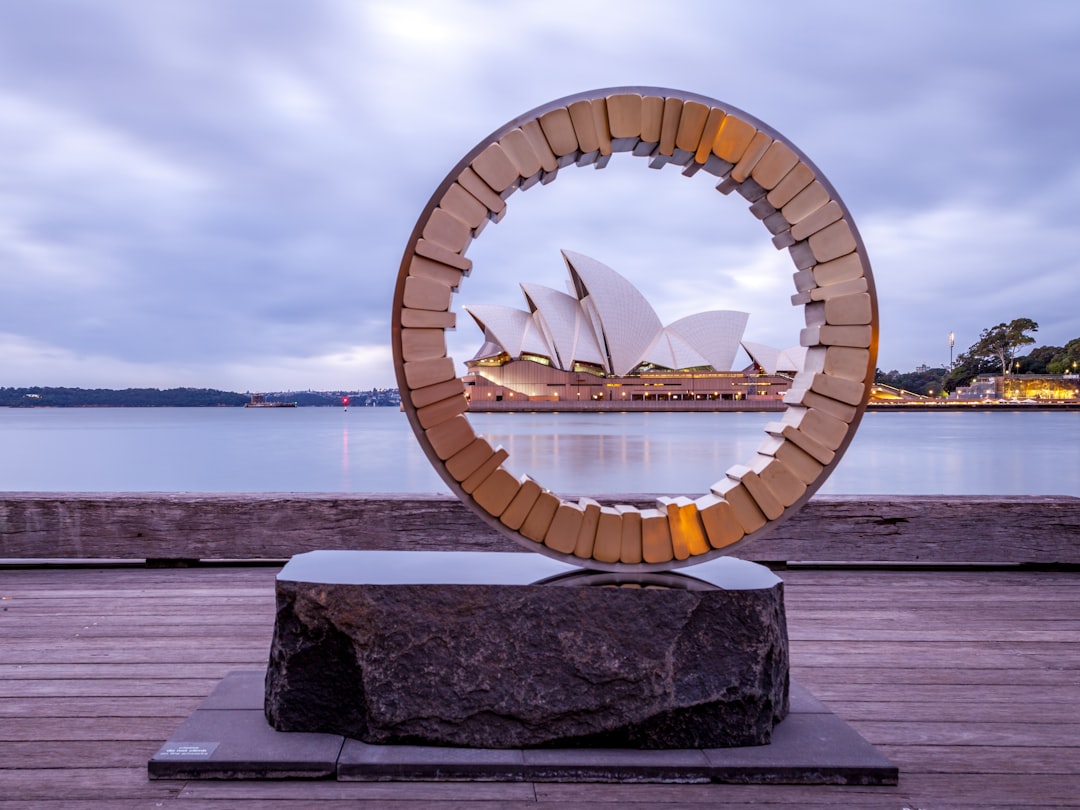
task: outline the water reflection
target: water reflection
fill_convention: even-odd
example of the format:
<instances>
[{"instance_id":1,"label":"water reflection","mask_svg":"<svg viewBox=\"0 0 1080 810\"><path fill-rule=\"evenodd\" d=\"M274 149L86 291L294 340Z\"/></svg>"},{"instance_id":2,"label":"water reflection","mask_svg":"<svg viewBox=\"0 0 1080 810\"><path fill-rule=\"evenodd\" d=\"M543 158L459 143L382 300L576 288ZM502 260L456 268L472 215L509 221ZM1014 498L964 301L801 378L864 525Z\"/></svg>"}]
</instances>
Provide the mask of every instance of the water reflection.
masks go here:
<instances>
[{"instance_id":1,"label":"water reflection","mask_svg":"<svg viewBox=\"0 0 1080 810\"><path fill-rule=\"evenodd\" d=\"M0 466L0 491L89 492L449 492L420 448L403 413L387 408L301 408L293 409L163 408L14 409L0 409L0 447L15 463ZM819 491L824 494L969 495L1080 495L1080 412L867 413L845 457ZM764 425L776 415L745 413L555 414L474 414L469 415L475 431L510 450L509 469L517 475L528 474L561 495L657 493L690 494L703 492L732 465L749 459L762 441Z\"/></svg>"},{"instance_id":2,"label":"water reflection","mask_svg":"<svg viewBox=\"0 0 1080 810\"><path fill-rule=\"evenodd\" d=\"M552 490L564 494L704 491L729 467L750 457L762 441L764 424L776 418L776 414L752 413L699 413L677 414L628 413L562 414L479 414L469 415L477 431L495 445L502 444L511 454L507 466L516 474L528 473Z\"/></svg>"},{"instance_id":3,"label":"water reflection","mask_svg":"<svg viewBox=\"0 0 1080 810\"><path fill-rule=\"evenodd\" d=\"M351 480L349 474L349 432L348 425L346 422L342 430L342 442L341 473L342 491L348 491L351 489Z\"/></svg>"}]
</instances>

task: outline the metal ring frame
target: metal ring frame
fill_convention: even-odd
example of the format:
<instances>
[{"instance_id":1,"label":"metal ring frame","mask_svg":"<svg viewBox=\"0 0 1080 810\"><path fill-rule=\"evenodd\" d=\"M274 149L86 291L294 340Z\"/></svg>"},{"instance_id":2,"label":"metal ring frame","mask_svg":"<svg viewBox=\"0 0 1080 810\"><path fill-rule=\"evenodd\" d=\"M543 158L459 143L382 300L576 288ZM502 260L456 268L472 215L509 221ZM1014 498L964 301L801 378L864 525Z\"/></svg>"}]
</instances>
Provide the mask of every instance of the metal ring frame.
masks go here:
<instances>
[{"instance_id":1,"label":"metal ring frame","mask_svg":"<svg viewBox=\"0 0 1080 810\"><path fill-rule=\"evenodd\" d=\"M424 208L411 235L400 266L393 303L392 340L395 367L403 405L420 445L446 484L489 525L528 548L588 568L610 571L661 571L708 560L770 530L801 507L822 484L848 447L865 410L876 366L879 312L866 248L847 209L827 179L801 151L779 133L741 110L707 97L665 88L621 87L591 91L553 101L517 117L478 143L447 175ZM573 165L602 167L620 151L647 159L654 168L673 163L688 176L702 170L717 176L721 193L738 192L766 227L776 248L788 250L795 266L793 305L803 305L807 326L800 335L808 359L785 398L788 407L782 419L767 426L765 439L752 460L729 468L703 495L661 500L654 511L562 499L527 476L516 478L503 466L508 454L474 433L467 419L468 400L446 347L445 330L457 324L451 298L473 267L466 248L488 222L501 220L512 192L555 180L560 170Z\"/></svg>"}]
</instances>

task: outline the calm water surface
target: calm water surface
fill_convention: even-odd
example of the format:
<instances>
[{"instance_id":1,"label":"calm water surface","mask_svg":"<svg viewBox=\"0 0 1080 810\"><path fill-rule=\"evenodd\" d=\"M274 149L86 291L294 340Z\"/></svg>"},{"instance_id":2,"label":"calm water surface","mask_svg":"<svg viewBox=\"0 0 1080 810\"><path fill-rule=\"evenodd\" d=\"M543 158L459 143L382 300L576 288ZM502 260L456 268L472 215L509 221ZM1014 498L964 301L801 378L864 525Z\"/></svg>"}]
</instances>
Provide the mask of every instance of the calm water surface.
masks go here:
<instances>
[{"instance_id":1,"label":"calm water surface","mask_svg":"<svg viewBox=\"0 0 1080 810\"><path fill-rule=\"evenodd\" d=\"M202 409L188 408L106 409L0 409L0 491L331 492L449 492L417 445L403 413L390 408ZM850 448L820 491L829 494L1080 495L1080 412L867 413ZM694 494L705 491L730 465L748 460L762 439L764 425L778 417L764 413L477 414L469 415L476 430L510 452L509 468L516 473L528 473L559 494L663 492Z\"/></svg>"}]
</instances>

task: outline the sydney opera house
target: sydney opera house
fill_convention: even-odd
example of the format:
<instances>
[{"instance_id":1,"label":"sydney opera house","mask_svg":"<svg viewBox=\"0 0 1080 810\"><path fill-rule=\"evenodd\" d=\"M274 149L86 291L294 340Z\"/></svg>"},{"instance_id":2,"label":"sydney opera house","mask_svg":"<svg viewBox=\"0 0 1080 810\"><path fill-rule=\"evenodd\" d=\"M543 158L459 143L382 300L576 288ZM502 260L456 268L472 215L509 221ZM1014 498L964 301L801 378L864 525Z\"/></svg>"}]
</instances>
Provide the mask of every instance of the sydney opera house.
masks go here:
<instances>
[{"instance_id":1,"label":"sydney opera house","mask_svg":"<svg viewBox=\"0 0 1080 810\"><path fill-rule=\"evenodd\" d=\"M483 333L483 345L467 364L466 391L473 409L547 409L559 407L707 409L783 409L782 397L802 364L805 348L781 350L742 340L749 316L738 311L708 311L684 317L665 326L640 291L613 269L587 256L563 250L569 277L567 292L532 283L520 283L527 309L496 305L472 305L465 308ZM750 365L738 371L732 369L741 346L751 360Z\"/></svg>"}]
</instances>

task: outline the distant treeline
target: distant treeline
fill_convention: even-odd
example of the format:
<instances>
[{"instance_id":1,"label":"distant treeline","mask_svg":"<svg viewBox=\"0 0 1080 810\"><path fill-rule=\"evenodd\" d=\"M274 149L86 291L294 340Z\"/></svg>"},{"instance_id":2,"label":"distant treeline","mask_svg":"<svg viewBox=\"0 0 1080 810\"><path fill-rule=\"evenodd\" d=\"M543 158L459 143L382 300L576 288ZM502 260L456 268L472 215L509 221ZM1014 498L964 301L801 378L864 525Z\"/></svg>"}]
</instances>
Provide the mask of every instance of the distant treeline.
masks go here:
<instances>
[{"instance_id":1,"label":"distant treeline","mask_svg":"<svg viewBox=\"0 0 1080 810\"><path fill-rule=\"evenodd\" d=\"M249 402L252 395L211 389L187 388L160 389L146 388L112 389L90 389L59 387L31 387L21 388L0 388L0 407L239 407ZM396 405L399 401L396 389L385 389L366 392L322 392L308 391L265 394L265 402L294 402L301 406L322 406L341 405L344 396L349 396L349 405Z\"/></svg>"},{"instance_id":2,"label":"distant treeline","mask_svg":"<svg viewBox=\"0 0 1080 810\"><path fill-rule=\"evenodd\" d=\"M211 389L177 388L164 390L148 388L112 389L89 389L58 387L32 387L28 388L0 388L0 406L21 407L177 407L241 406L251 398L242 394Z\"/></svg>"}]
</instances>

